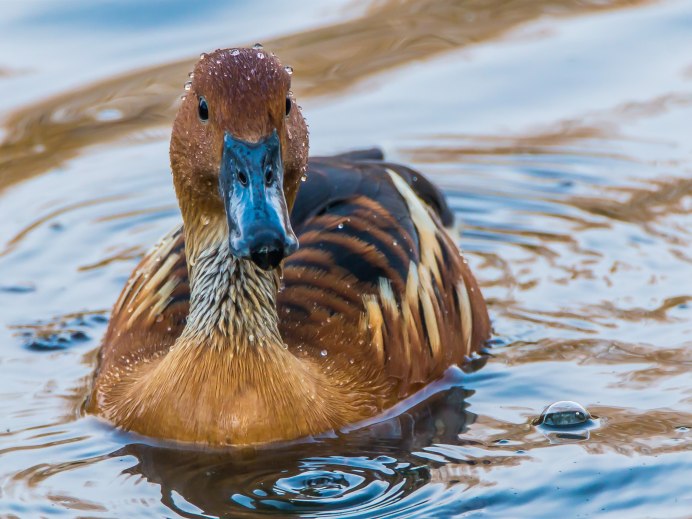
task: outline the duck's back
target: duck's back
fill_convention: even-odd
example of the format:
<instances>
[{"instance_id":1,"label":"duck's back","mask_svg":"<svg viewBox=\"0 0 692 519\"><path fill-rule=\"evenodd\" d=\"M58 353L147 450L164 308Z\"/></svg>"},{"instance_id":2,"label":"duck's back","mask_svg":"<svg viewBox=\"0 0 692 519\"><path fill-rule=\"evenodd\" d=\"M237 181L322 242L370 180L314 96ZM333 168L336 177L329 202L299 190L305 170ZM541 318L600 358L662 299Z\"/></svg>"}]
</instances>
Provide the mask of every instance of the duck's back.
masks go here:
<instances>
[{"instance_id":1,"label":"duck's back","mask_svg":"<svg viewBox=\"0 0 692 519\"><path fill-rule=\"evenodd\" d=\"M420 174L404 166L383 162L380 151L373 150L311 160L307 179L300 188L291 219L301 247L285 261L283 285L278 301L282 335L290 347L311 350L311 354L334 357L336 365L364 365L396 384L399 397L440 376L450 364L460 364L489 337L489 323L485 303L476 282L458 248L443 226L453 224L453 217L440 191Z\"/></svg>"},{"instance_id":2,"label":"duck's back","mask_svg":"<svg viewBox=\"0 0 692 519\"><path fill-rule=\"evenodd\" d=\"M331 368L336 383L372 378L373 385L386 386L384 400L397 399L436 378L451 364L460 364L489 337L489 325L486 307L478 286L458 248L443 227L454 221L441 193L419 173L399 165L384 162L379 151L373 150L310 160L307 178L301 185L290 219L301 244L299 250L284 261L283 284L277 301L282 337L294 353L311 357ZM100 371L127 369L128 365L166 353L182 331L189 309L189 281L182 227L167 235L140 263L116 304L100 355Z\"/></svg>"}]
</instances>

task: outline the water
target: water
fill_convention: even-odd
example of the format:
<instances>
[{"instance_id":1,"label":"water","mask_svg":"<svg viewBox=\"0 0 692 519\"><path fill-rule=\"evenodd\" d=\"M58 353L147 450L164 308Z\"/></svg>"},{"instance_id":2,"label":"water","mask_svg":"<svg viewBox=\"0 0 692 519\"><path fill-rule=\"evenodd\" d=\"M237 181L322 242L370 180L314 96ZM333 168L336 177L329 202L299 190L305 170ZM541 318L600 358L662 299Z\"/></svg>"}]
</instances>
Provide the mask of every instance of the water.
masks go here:
<instances>
[{"instance_id":1,"label":"water","mask_svg":"<svg viewBox=\"0 0 692 519\"><path fill-rule=\"evenodd\" d=\"M411 0L404 2L302 3L299 10L281 2L143 4L131 1L114 4L15 2L3 7L0 24L7 45L0 49L0 115L0 349L0 517L253 517L269 514L311 517L691 517L692 413L689 370L692 365L692 55L692 6L689 2L559 1L467 2ZM258 40L294 68L292 88L309 121L314 154L380 145L391 159L411 163L443 186L463 228L463 244L488 301L495 331L489 357L478 360L464 372L455 370L370 426L296 444L228 452L197 452L126 435L80 412L110 308L139 257L180 219L166 162L170 123L194 58L216 47L251 45ZM579 402L591 415L589 422L559 429L535 423L548 404L563 400Z\"/></svg>"}]
</instances>

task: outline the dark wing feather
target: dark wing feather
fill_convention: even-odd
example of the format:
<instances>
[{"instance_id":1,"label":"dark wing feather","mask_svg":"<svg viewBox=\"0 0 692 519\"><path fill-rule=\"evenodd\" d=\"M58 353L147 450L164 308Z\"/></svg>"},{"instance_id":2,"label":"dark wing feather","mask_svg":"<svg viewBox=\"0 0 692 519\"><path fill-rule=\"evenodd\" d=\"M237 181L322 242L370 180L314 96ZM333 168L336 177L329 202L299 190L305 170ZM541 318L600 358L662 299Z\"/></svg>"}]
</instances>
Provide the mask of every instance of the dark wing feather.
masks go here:
<instances>
[{"instance_id":1,"label":"dark wing feather","mask_svg":"<svg viewBox=\"0 0 692 519\"><path fill-rule=\"evenodd\" d=\"M384 155L381 149L377 148L354 150L329 157L328 160L351 161L364 161L368 160L379 161L384 161ZM317 160L320 160L318 156Z\"/></svg>"},{"instance_id":2,"label":"dark wing feather","mask_svg":"<svg viewBox=\"0 0 692 519\"><path fill-rule=\"evenodd\" d=\"M308 350L326 352L332 358L378 366L383 376L399 380L399 392L405 394L439 376L451 363L460 363L488 337L489 327L485 306L475 281L456 246L443 227L443 222L450 223L453 219L442 194L419 173L404 167L353 155L311 159L307 181L300 187L291 218L301 246L284 264L284 287L278 300L283 335L287 343Z\"/></svg>"}]
</instances>

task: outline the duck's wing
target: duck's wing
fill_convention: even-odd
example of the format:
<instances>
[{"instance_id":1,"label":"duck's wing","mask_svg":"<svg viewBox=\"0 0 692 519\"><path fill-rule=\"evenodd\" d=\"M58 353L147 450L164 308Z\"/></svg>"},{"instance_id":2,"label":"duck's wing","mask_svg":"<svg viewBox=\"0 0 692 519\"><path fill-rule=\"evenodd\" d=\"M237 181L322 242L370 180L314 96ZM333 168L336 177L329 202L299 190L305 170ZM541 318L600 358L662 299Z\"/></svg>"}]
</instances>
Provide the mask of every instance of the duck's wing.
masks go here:
<instances>
[{"instance_id":1,"label":"duck's wing","mask_svg":"<svg viewBox=\"0 0 692 519\"><path fill-rule=\"evenodd\" d=\"M183 330L189 310L189 301L190 291L185 251L184 233L181 225L165 236L144 257L134 271L113 308L109 325L99 355L99 370L118 368L127 369L128 364L143 361L169 349Z\"/></svg>"},{"instance_id":2,"label":"duck's wing","mask_svg":"<svg viewBox=\"0 0 692 519\"><path fill-rule=\"evenodd\" d=\"M463 362L466 356L477 350L489 335L489 323L485 304L476 282L456 245L444 228L444 224L452 224L453 217L440 191L419 173L399 165L384 162L371 154L364 157L351 155L311 159L307 179L301 186L291 216L294 229L300 240L300 249L286 260L284 267L284 287L278 301L283 336L289 346L332 358L376 367L384 376L400 380L400 392L405 393L439 376L450 364Z\"/></svg>"}]
</instances>

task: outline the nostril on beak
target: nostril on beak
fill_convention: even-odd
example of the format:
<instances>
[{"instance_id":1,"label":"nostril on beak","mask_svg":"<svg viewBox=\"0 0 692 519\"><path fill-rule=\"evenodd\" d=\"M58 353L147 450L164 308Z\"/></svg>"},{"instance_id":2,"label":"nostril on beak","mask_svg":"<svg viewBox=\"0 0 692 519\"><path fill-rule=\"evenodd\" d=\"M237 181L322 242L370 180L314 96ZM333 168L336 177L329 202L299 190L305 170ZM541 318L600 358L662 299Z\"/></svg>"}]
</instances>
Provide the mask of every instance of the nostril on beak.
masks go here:
<instances>
[{"instance_id":1,"label":"nostril on beak","mask_svg":"<svg viewBox=\"0 0 692 519\"><path fill-rule=\"evenodd\" d=\"M250 251L251 260L258 266L264 270L268 270L276 268L284 258L284 247L278 244L274 245L264 245L256 249Z\"/></svg>"}]
</instances>

